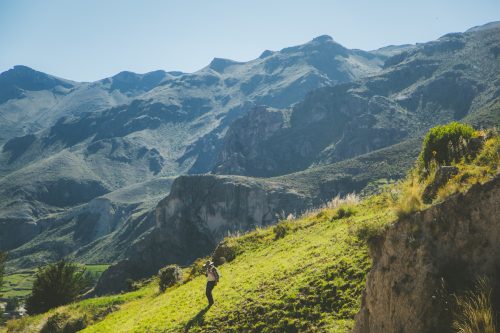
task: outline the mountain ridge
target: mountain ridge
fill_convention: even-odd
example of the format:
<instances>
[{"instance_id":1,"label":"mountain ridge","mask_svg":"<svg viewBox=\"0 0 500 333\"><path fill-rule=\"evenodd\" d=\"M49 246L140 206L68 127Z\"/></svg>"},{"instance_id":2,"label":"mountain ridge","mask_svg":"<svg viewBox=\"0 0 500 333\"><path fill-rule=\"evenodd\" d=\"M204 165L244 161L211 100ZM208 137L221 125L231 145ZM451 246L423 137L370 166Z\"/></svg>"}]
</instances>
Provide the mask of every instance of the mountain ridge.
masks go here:
<instances>
[{"instance_id":1,"label":"mountain ridge","mask_svg":"<svg viewBox=\"0 0 500 333\"><path fill-rule=\"evenodd\" d=\"M100 104L83 113L79 111L58 118L54 125L5 144L0 155L0 170L3 192L0 238L3 243L9 233L28 228L28 239L9 239L16 264L24 267L63 255L112 261L124 259L115 253L105 254L103 244L119 244L124 237L130 244L150 232L155 222L151 212L160 199L169 193L171 178L184 174L205 173L215 169L219 154L225 154L224 145L230 133L245 134L236 125L245 119L254 125L252 106L266 102L271 118L263 117L261 129L269 128L269 133L254 134L258 155L265 161L266 174L241 173L246 176L277 176L279 180L307 188L308 195L325 201L339 193L361 190L371 182L390 181L402 176L409 165L398 161L397 155L406 147L409 155L415 153L409 146L393 146L407 139L416 139L429 126L463 116L495 101L495 89L493 53L489 51L497 41L490 30L445 36L440 40L413 47L389 58L346 49L325 36L303 45L272 52L244 64L222 60L223 74L207 67L194 74L185 73L162 80L160 85L135 98L113 89L116 106L96 111ZM474 42L478 53L489 55L476 64L482 72L471 76L470 57L463 57L463 63L452 63L438 57L471 48ZM333 82L340 71L339 81L356 77L361 70L350 70L351 59L379 74L346 82ZM119 202L114 192L136 186L127 203ZM100 83L95 87L88 83L85 89L98 89L108 95L113 82ZM472 103L464 108L447 97L455 94ZM226 156L238 156L236 167L249 156L236 149ZM69 241L76 231L89 235L74 245ZM124 83L128 77L142 88L140 76L124 72ZM30 248L42 257L32 256L34 262L22 261L22 254L30 253ZM401 124L387 121L392 114L401 115ZM42 252L57 246L64 250L57 253ZM64 179L57 179L63 165L67 170ZM127 214L107 214L117 207ZM46 196L46 192L58 193L62 198ZM384 172L377 170L377 164L389 168ZM494 114L495 108L485 109L484 114ZM277 131L273 118L279 117ZM75 212L81 210L86 213L80 217ZM98 230L109 230L106 236ZM381 149L381 154L369 155ZM373 171L372 177L363 171ZM448 91L446 98L439 95ZM158 72L160 78L167 72ZM228 170L215 173L232 173Z\"/></svg>"}]
</instances>

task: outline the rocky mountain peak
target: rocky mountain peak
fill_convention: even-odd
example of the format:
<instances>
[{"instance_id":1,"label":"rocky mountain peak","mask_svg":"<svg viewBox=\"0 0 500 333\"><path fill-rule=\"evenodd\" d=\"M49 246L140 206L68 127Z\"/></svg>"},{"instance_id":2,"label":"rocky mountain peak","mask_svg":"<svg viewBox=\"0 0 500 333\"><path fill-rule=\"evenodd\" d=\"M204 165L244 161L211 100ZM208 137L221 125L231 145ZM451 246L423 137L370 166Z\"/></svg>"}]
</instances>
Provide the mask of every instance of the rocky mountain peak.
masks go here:
<instances>
[{"instance_id":1,"label":"rocky mountain peak","mask_svg":"<svg viewBox=\"0 0 500 333\"><path fill-rule=\"evenodd\" d=\"M261 55L260 54L259 59L263 59L268 57L274 54L274 52L270 50L267 50L263 51Z\"/></svg>"},{"instance_id":2,"label":"rocky mountain peak","mask_svg":"<svg viewBox=\"0 0 500 333\"><path fill-rule=\"evenodd\" d=\"M333 38L331 36L327 35L321 35L317 37L315 37L312 41L312 42L321 43L326 43L335 42Z\"/></svg>"},{"instance_id":3,"label":"rocky mountain peak","mask_svg":"<svg viewBox=\"0 0 500 333\"><path fill-rule=\"evenodd\" d=\"M50 89L56 85L60 85L66 87L72 86L71 81L58 78L35 70L27 66L21 65L15 65L14 67L0 74L0 87L7 86L16 86L22 89L35 91L38 90Z\"/></svg>"},{"instance_id":4,"label":"rocky mountain peak","mask_svg":"<svg viewBox=\"0 0 500 333\"><path fill-rule=\"evenodd\" d=\"M465 33L472 32L482 31L490 29L500 28L500 21L492 21L494 22L490 22L483 25L473 27L465 31L467 32Z\"/></svg>"},{"instance_id":5,"label":"rocky mountain peak","mask_svg":"<svg viewBox=\"0 0 500 333\"><path fill-rule=\"evenodd\" d=\"M65 88L70 88L74 86L73 82L55 77L35 70L29 67L21 65L15 65L17 66L0 74L0 104L10 99L19 98L23 96L23 91L33 91L50 90L58 86L61 86Z\"/></svg>"},{"instance_id":6,"label":"rocky mountain peak","mask_svg":"<svg viewBox=\"0 0 500 333\"><path fill-rule=\"evenodd\" d=\"M225 69L229 67L229 66L241 64L241 63L230 59L220 58L215 57L210 63L208 67L209 68L217 72L222 73L226 70Z\"/></svg>"},{"instance_id":7,"label":"rocky mountain peak","mask_svg":"<svg viewBox=\"0 0 500 333\"><path fill-rule=\"evenodd\" d=\"M123 71L117 74L110 78L107 78L101 81L105 84L110 84L110 90L119 90L124 93L132 91L142 91L146 92L156 87L166 78L167 74L164 70L158 70L142 74L138 74L133 72L127 71Z\"/></svg>"}]
</instances>

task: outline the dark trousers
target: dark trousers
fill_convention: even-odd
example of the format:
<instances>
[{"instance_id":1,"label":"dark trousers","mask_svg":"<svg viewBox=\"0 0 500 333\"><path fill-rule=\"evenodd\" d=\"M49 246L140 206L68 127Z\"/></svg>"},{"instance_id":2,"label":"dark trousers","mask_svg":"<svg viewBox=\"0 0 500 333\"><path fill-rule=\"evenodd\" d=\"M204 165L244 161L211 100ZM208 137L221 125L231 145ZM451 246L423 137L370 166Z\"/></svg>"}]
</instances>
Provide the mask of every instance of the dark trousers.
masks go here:
<instances>
[{"instance_id":1,"label":"dark trousers","mask_svg":"<svg viewBox=\"0 0 500 333\"><path fill-rule=\"evenodd\" d=\"M210 306L211 305L214 303L214 302L212 294L212 291L215 286L215 281L207 281L206 290L206 296L208 300Z\"/></svg>"}]
</instances>

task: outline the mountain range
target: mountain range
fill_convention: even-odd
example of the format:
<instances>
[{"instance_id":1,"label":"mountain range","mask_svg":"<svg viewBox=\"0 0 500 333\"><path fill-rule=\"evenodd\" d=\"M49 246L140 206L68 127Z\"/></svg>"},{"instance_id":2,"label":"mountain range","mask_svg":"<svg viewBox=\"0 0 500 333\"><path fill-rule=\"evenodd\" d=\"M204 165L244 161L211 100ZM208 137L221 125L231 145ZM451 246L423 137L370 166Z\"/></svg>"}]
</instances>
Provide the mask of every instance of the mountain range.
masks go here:
<instances>
[{"instance_id":1,"label":"mountain range","mask_svg":"<svg viewBox=\"0 0 500 333\"><path fill-rule=\"evenodd\" d=\"M133 278L148 275L167 262L186 263L211 251L224 235L276 222L278 214L296 213L325 202L334 196L367 189L403 177L417 155L422 135L429 127L454 120L469 122L480 128L500 125L500 81L499 76L500 24L493 23L462 33L447 34L435 41L414 45L392 46L369 52L345 48L327 36L320 36L305 44L276 51L264 51L259 58L245 63L216 58L206 67L194 73L156 71L145 74L126 72L96 82L84 83L61 79L20 65L0 75L0 145L0 248L10 252L8 269L31 267L66 256L88 263L119 263L111 268L101 286L120 285L135 266L143 267ZM119 274L121 282L112 279Z\"/></svg>"}]
</instances>

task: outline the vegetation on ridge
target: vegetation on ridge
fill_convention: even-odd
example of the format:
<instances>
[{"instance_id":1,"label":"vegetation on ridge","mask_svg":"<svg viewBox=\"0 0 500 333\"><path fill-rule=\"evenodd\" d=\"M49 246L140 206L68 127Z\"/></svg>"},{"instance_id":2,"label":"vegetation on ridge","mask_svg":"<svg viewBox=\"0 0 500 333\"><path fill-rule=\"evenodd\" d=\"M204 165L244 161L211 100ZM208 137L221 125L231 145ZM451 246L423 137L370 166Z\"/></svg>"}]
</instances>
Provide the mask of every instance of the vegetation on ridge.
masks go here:
<instances>
[{"instance_id":1,"label":"vegetation on ridge","mask_svg":"<svg viewBox=\"0 0 500 333\"><path fill-rule=\"evenodd\" d=\"M0 290L3 284L4 279L5 263L6 255L4 252L0 252ZM2 296L1 293L0 296Z\"/></svg>"},{"instance_id":2,"label":"vegetation on ridge","mask_svg":"<svg viewBox=\"0 0 500 333\"><path fill-rule=\"evenodd\" d=\"M429 130L424 139L420 156L419 155L420 168L429 168L432 160L439 165L449 165L452 163L460 161L463 158L468 157L467 151L469 148L470 139L474 137L475 133L474 129L469 125L456 122L453 122L449 124L435 127Z\"/></svg>"},{"instance_id":3,"label":"vegetation on ridge","mask_svg":"<svg viewBox=\"0 0 500 333\"><path fill-rule=\"evenodd\" d=\"M452 166L457 171L438 187L437 194L428 205L421 199L425 189L436 182L437 165L426 177L422 177L416 168L407 179L387 188L381 193L359 201L352 196L347 201L337 198L320 209L310 211L298 218L285 219L275 226L257 229L249 233L226 238L223 243L225 247L223 264L219 267L223 278L214 290L215 305L208 310L204 294L205 277L200 275L199 260L184 272L185 279L159 293L157 278L136 291L118 295L88 299L55 309L43 314L8 322L5 332L39 332L50 327L55 332L69 332L83 322L86 332L345 332L353 326L353 318L358 311L367 273L372 263L367 252L369 243L378 238L389 225L401 216L426 207L457 191L463 191L478 182L484 182L498 175L500 143L498 132L473 133L482 137L482 146L474 158L459 158ZM404 214L398 213L405 206Z\"/></svg>"}]
</instances>

